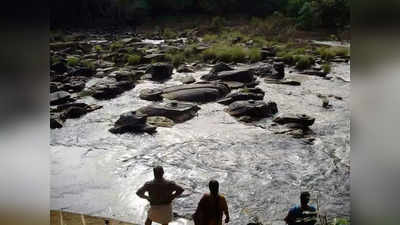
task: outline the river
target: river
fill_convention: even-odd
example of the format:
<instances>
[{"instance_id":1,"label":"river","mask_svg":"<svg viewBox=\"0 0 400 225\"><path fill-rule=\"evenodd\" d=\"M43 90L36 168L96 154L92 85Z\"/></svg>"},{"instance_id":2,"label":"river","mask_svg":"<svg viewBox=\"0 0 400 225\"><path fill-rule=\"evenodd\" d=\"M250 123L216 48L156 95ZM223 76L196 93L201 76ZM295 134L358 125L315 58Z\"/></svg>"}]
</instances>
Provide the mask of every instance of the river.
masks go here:
<instances>
[{"instance_id":1,"label":"river","mask_svg":"<svg viewBox=\"0 0 400 225\"><path fill-rule=\"evenodd\" d=\"M147 88L164 87L179 84L178 78L185 75L175 72L170 80L162 84L149 81L144 81L131 90L112 100L99 101L87 96L79 101L87 103L95 103L104 107L80 118L67 120L63 128L51 130L51 208L113 218L140 224L144 223L148 202L136 196L136 190L145 182L153 178L152 167L156 165L163 165L167 179L174 180L185 188L184 195L174 201L174 212L187 217L193 213L198 202L204 192L208 192L208 180L217 179L220 183L220 191L226 197L230 209L232 225L242 225L257 219L264 224L284 224L282 220L285 216L289 207L299 203L300 191L311 190L314 206L318 197L319 209L330 217L350 217L350 81L350 64L334 62L330 76L334 79L327 80L320 77L300 75L286 71L286 77L303 82L301 86L290 86L260 83L259 87L265 91L265 101L271 100L277 102L279 113L303 113L315 117L316 121L312 127L315 140L311 145L305 140L282 134L274 134L277 128L271 126L271 119L263 119L254 126L241 123L222 110L227 107L214 102L200 105L201 109L196 117L184 123L178 124L171 128L157 128L158 132L152 136L148 134L133 134L113 135L108 130L123 112L134 110L151 103L138 98L140 90ZM329 98L332 108L324 109L318 94L340 96L344 99ZM197 80L211 69L207 67L192 74ZM171 224L192 224L192 222L180 217Z\"/></svg>"}]
</instances>

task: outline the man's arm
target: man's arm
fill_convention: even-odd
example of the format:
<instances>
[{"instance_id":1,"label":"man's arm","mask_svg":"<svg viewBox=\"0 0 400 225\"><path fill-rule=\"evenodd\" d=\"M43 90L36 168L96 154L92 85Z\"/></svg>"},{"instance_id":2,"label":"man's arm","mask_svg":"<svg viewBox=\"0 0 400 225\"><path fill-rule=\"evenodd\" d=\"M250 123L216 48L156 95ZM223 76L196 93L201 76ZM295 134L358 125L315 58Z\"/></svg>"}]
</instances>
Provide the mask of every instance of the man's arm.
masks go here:
<instances>
[{"instance_id":1,"label":"man's arm","mask_svg":"<svg viewBox=\"0 0 400 225\"><path fill-rule=\"evenodd\" d=\"M227 203L225 198L223 198L223 211L225 215L225 223L229 223L230 219L228 207Z\"/></svg>"},{"instance_id":2,"label":"man's arm","mask_svg":"<svg viewBox=\"0 0 400 225\"><path fill-rule=\"evenodd\" d=\"M148 191L147 184L144 184L141 188L140 187L136 193L138 197L139 195L139 197L147 200L150 201L150 197L146 195L145 196L145 192L147 192Z\"/></svg>"},{"instance_id":3,"label":"man's arm","mask_svg":"<svg viewBox=\"0 0 400 225\"><path fill-rule=\"evenodd\" d=\"M289 225L294 223L295 221L293 210L294 209L290 209L287 215L284 220L285 220L285 222Z\"/></svg>"},{"instance_id":4,"label":"man's arm","mask_svg":"<svg viewBox=\"0 0 400 225\"><path fill-rule=\"evenodd\" d=\"M171 196L171 201L175 199L177 197L181 195L184 191L184 189L180 186L174 183L173 182L174 187L173 185L173 189L174 193Z\"/></svg>"}]
</instances>

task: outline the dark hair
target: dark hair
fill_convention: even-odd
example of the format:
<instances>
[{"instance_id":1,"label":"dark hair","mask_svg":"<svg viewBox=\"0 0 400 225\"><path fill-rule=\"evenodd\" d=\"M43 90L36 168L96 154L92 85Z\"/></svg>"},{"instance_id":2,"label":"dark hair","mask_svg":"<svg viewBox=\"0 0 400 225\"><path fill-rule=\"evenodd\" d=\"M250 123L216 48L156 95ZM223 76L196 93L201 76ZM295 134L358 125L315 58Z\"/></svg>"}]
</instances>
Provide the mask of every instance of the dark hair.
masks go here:
<instances>
[{"instance_id":1,"label":"dark hair","mask_svg":"<svg viewBox=\"0 0 400 225\"><path fill-rule=\"evenodd\" d=\"M156 179L161 179L163 177L164 171L162 166L157 166L153 168L154 176Z\"/></svg>"},{"instance_id":2,"label":"dark hair","mask_svg":"<svg viewBox=\"0 0 400 225\"><path fill-rule=\"evenodd\" d=\"M209 185L210 193L215 196L218 196L219 190L219 185L218 181L214 180L211 180L209 183Z\"/></svg>"},{"instance_id":3,"label":"dark hair","mask_svg":"<svg viewBox=\"0 0 400 225\"><path fill-rule=\"evenodd\" d=\"M307 198L305 197L310 197L310 193L307 191L303 192L302 192L300 196L300 198L301 200Z\"/></svg>"},{"instance_id":4,"label":"dark hair","mask_svg":"<svg viewBox=\"0 0 400 225\"><path fill-rule=\"evenodd\" d=\"M219 190L219 185L218 181L214 180L211 180L209 183L209 187L211 196L214 197L215 197L215 202L216 210L215 214L216 218L219 218L221 213L219 207L219 194L218 196Z\"/></svg>"}]
</instances>

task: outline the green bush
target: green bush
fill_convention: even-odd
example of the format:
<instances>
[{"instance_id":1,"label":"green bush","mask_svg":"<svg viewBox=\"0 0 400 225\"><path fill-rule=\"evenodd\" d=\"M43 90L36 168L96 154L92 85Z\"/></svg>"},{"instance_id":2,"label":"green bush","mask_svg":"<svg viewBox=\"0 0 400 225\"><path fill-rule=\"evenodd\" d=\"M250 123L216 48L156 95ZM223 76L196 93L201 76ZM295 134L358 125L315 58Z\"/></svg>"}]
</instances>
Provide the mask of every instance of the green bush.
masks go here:
<instances>
[{"instance_id":1,"label":"green bush","mask_svg":"<svg viewBox=\"0 0 400 225\"><path fill-rule=\"evenodd\" d=\"M317 54L319 54L322 59L328 61L333 59L334 57L338 56L342 57L346 57L350 55L349 49L344 47L323 47L317 49Z\"/></svg>"},{"instance_id":2,"label":"green bush","mask_svg":"<svg viewBox=\"0 0 400 225\"><path fill-rule=\"evenodd\" d=\"M162 33L163 37L166 39L174 39L178 37L178 34L171 29L169 28L165 28Z\"/></svg>"},{"instance_id":3,"label":"green bush","mask_svg":"<svg viewBox=\"0 0 400 225\"><path fill-rule=\"evenodd\" d=\"M123 47L123 43L118 41L115 42L114 42L110 45L110 49L111 51L115 51L121 49Z\"/></svg>"},{"instance_id":4,"label":"green bush","mask_svg":"<svg viewBox=\"0 0 400 225\"><path fill-rule=\"evenodd\" d=\"M102 49L101 45L96 45L95 47L94 45L94 50L97 52L99 52L103 51L103 47Z\"/></svg>"},{"instance_id":5,"label":"green bush","mask_svg":"<svg viewBox=\"0 0 400 225\"><path fill-rule=\"evenodd\" d=\"M331 65L328 63L326 63L322 65L322 68L323 72L328 73L332 72L331 71Z\"/></svg>"},{"instance_id":6,"label":"green bush","mask_svg":"<svg viewBox=\"0 0 400 225\"><path fill-rule=\"evenodd\" d=\"M80 59L77 57L73 56L69 56L68 58L67 56L66 62L67 60L67 65L70 66L76 66L80 63Z\"/></svg>"},{"instance_id":7,"label":"green bush","mask_svg":"<svg viewBox=\"0 0 400 225\"><path fill-rule=\"evenodd\" d=\"M80 63L81 65L88 68L92 70L95 70L96 68L93 62L86 60L82 60Z\"/></svg>"},{"instance_id":8,"label":"green bush","mask_svg":"<svg viewBox=\"0 0 400 225\"><path fill-rule=\"evenodd\" d=\"M296 63L296 69L302 70L309 69L314 63L314 58L308 55L296 55L294 56L294 60Z\"/></svg>"},{"instance_id":9,"label":"green bush","mask_svg":"<svg viewBox=\"0 0 400 225\"><path fill-rule=\"evenodd\" d=\"M128 55L127 59L127 63L130 65L136 65L140 63L141 61L141 56L139 55L132 54L134 55Z\"/></svg>"},{"instance_id":10,"label":"green bush","mask_svg":"<svg viewBox=\"0 0 400 225\"><path fill-rule=\"evenodd\" d=\"M261 53L259 49L251 49L248 51L249 59L252 62L256 62L261 60Z\"/></svg>"},{"instance_id":11,"label":"green bush","mask_svg":"<svg viewBox=\"0 0 400 225\"><path fill-rule=\"evenodd\" d=\"M216 31L218 31L222 29L226 24L226 20L224 18L217 16L215 17L213 17L210 25L210 28Z\"/></svg>"},{"instance_id":12,"label":"green bush","mask_svg":"<svg viewBox=\"0 0 400 225\"><path fill-rule=\"evenodd\" d=\"M185 62L186 58L183 52L179 52L181 53L171 54L167 54L167 60L171 62L175 67L179 67L178 66L183 64Z\"/></svg>"}]
</instances>

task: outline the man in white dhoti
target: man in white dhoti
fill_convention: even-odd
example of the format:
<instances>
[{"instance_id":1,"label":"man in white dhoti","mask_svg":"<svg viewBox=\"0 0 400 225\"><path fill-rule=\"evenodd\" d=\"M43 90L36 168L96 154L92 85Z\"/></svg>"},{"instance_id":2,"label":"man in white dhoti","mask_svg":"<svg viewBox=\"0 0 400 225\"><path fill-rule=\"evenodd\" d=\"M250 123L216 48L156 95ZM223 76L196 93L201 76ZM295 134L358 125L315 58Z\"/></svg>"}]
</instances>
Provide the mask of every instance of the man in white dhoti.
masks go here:
<instances>
[{"instance_id":1,"label":"man in white dhoti","mask_svg":"<svg viewBox=\"0 0 400 225\"><path fill-rule=\"evenodd\" d=\"M174 199L183 193L184 189L172 181L167 180L163 178L164 172L163 168L160 166L158 166L153 169L154 175L154 180L147 182L138 190L136 194L140 197L146 199L150 202L150 208L148 212L148 216L145 225L151 225L152 221L165 225L172 221L173 216L172 213L172 206L171 204ZM144 195L147 191L148 195Z\"/></svg>"}]
</instances>

